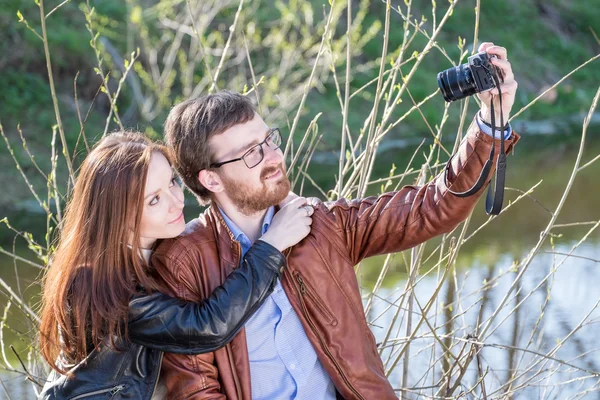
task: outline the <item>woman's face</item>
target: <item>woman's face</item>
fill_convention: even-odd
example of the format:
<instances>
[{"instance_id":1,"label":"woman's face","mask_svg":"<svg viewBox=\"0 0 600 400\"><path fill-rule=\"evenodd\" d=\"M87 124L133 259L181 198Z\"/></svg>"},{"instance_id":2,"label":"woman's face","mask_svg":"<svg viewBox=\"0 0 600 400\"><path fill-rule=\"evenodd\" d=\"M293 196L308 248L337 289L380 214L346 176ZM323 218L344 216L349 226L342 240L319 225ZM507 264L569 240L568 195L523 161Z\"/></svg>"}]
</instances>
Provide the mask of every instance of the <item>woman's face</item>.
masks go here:
<instances>
[{"instance_id":1,"label":"woman's face","mask_svg":"<svg viewBox=\"0 0 600 400\"><path fill-rule=\"evenodd\" d=\"M141 244L142 248L150 248L157 239L173 238L183 232L185 225L183 213L184 197L183 191L177 182L171 166L162 153L154 151L152 155L146 180L140 229Z\"/></svg>"}]
</instances>

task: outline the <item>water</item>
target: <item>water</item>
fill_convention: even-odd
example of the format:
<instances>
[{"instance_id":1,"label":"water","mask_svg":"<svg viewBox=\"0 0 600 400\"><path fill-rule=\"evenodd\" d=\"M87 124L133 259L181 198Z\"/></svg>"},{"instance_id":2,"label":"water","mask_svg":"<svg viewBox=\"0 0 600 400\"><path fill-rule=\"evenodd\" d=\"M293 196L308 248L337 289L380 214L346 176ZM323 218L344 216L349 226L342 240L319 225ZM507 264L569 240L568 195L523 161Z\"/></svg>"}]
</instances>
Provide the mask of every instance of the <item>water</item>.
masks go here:
<instances>
[{"instance_id":1,"label":"water","mask_svg":"<svg viewBox=\"0 0 600 400\"><path fill-rule=\"evenodd\" d=\"M481 368L485 375L484 384L488 398L501 398L511 377L518 376L506 398L521 399L556 398L600 398L600 349L596 339L600 316L600 288L597 283L600 276L600 229L594 230L582 244L578 245L594 224L555 227L527 269L516 288L488 329L481 355ZM434 396L438 389L418 389L438 383L444 369L444 355L441 342L457 356L468 334L478 334L504 298L519 272L512 268L526 258L547 225L563 193L572 170L576 155L574 144L565 144L549 148L517 149L517 156L510 159L507 186L525 191L541 180L545 180L530 197L520 201L491 223L464 245L457 258L455 273L442 283L437 301L426 315L428 320L417 330L411 343L406 387L412 388L422 395ZM378 343L384 341L407 283L407 267L411 254L408 250L403 256L395 255L390 273L367 315ZM596 162L577 176L557 224L600 221L597 179L600 167ZM433 260L423 263L414 292L416 298L411 321L414 330L422 315L418 307L425 307L440 282L441 268L432 269L440 256L437 252ZM408 317L406 299L398 318L390 331L390 338L397 338L398 345L387 347L383 354L384 364L389 368L406 342ZM366 262L362 275L366 297L375 285L384 257ZM468 392L478 381L477 362L468 365L462 384L452 395L458 396L461 390ZM488 219L480 203L469 226L467 236ZM393 371L389 379L396 388L402 387L403 358ZM600 153L600 146L594 144L585 152L584 161ZM440 242L435 240L426 247L423 258L427 258ZM480 385L465 398L483 398ZM512 190L507 192L506 205L520 194ZM404 392L405 398L417 398L416 394ZM432 337L432 327L439 339Z\"/></svg>"},{"instance_id":2,"label":"water","mask_svg":"<svg viewBox=\"0 0 600 400\"><path fill-rule=\"evenodd\" d=\"M35 337L35 330L27 312L20 309L17 303L12 302L8 311L6 323L2 332L2 339L0 343L5 345L1 347L2 361L0 365L4 366L8 363L15 369L23 371L17 357L9 346L12 345L24 363L28 365L29 353ZM11 289L26 300L31 308L39 301L39 293L38 276L41 270L21 262L17 262L18 280L16 276L15 267L12 259L0 254L0 276ZM35 399L31 384L22 373L11 373L0 369L0 399ZM34 259L26 248L18 247L17 253L34 261ZM1 295L0 300L0 312L4 312L8 302L6 295ZM7 290L2 287L0 293L5 294ZM32 373L37 374L33 369Z\"/></svg>"},{"instance_id":3,"label":"water","mask_svg":"<svg viewBox=\"0 0 600 400\"><path fill-rule=\"evenodd\" d=\"M578 225L553 229L552 241L548 238L523 276L517 294L513 294L492 324L484 340L485 346L480 354L486 393L489 398L499 397L506 387L497 392L512 376L526 373L512 385L513 399L556 399L600 397L599 385L600 375L592 375L600 370L600 349L595 336L600 324L600 312L594 308L600 299L600 229L592 232L587 240L572 252L574 256L566 257L592 226ZM507 187L520 190L507 190L505 204L540 181L544 180L531 196L520 201L484 228L460 249L454 272L441 286L438 300L427 314L429 325L424 322L411 342L407 386L425 395L434 396L436 389L418 389L429 386L440 378L445 363L441 345L431 333L433 327L438 338L457 355L465 336L476 333L477 320L486 321L502 301L519 272L510 270L514 263L525 259L547 224L560 199L572 170L578 142L545 145L536 139L536 147L526 148L526 137L509 160ZM376 340L382 342L390 325L390 337L396 345L383 351L383 362L390 367L405 342L407 317L403 310L392 327L392 321L407 281L405 259L410 262L410 251L394 256L390 270L368 314ZM596 176L600 173L600 161L580 172L557 223L600 221L599 192ZM4 331L4 342L13 344L24 360L27 356L29 327L22 313L12 306L7 323L17 332ZM438 269L434 268L436 256L421 265L419 279L414 292L420 306L424 307L440 281ZM23 399L34 398L30 383L18 375L1 373L0 399ZM359 276L366 301L379 275L384 258L378 256L363 263ZM37 287L33 284L39 272L36 268L19 263L20 287L29 301L36 302ZM13 264L6 256L0 256L0 276L17 292L17 284ZM476 361L468 366L460 388L454 392L454 396L471 388L478 380ZM468 235L487 220L480 201L469 225ZM402 380L402 359L389 377L393 387L400 388ZM600 153L600 145L594 143L584 154L587 161ZM439 240L432 240L423 253L425 258L439 245ZM412 321L413 329L419 322L421 314L415 302ZM467 398L482 398L480 386ZM8 360L18 367L16 358L6 348ZM543 359L559 342L560 350ZM0 311L4 310L6 299L0 296ZM28 254L27 249L19 248L19 254ZM415 394L405 393L406 398L417 398ZM522 305L513 312L513 306L522 301Z\"/></svg>"},{"instance_id":4,"label":"water","mask_svg":"<svg viewBox=\"0 0 600 400\"><path fill-rule=\"evenodd\" d=\"M535 373L540 385L520 390L514 398L530 399L547 397L541 394L545 388L561 399L570 398L585 389L594 387L598 390L598 376L589 377L591 371L600 371L600 352L596 340L597 328L600 321L600 311L597 307L600 295L597 284L600 274L597 261L569 258L552 273L563 257L547 254L536 257L523 278L519 295L514 296L492 326L495 332L484 340L486 345L481 354L484 370L489 367L490 371L485 381L487 393L491 393L508 380L512 371L521 373L539 361L543 361L522 378L528 382ZM452 328L446 328L447 314L439 303L427 314L438 335L446 335L450 329L453 339L464 339L469 333L475 333L478 318L485 320L490 317L516 277L516 272L508 272L513 261L512 257L506 255L493 265L476 261L472 268L457 274L457 291L452 282L442 286L440 299L446 304L453 304L452 317L457 317ZM432 359L443 356L438 343L433 352L430 346L435 342L427 325L420 328L411 346L408 386L421 387L437 382L441 373L441 361L437 363L437 370L426 373ZM386 327L391 324L395 308L385 311L387 303L380 301L375 303L369 315L376 325ZM416 297L421 305L426 304L437 285L438 279L429 276L416 286ZM600 260L600 241L597 240L577 250L576 255ZM394 300L401 295L405 281L398 281L395 287L387 288L378 294L385 299ZM519 348L547 355L560 341L564 341L560 350L551 356L557 359L568 362L582 370L521 350L510 349ZM476 364L472 363L464 380L465 387L471 387L478 379ZM401 346L406 336L406 322L395 324L391 337L400 339ZM402 368L397 367L389 380L400 388ZM585 325L564 342L565 337L591 312ZM498 276L492 289L482 291L482 282ZM377 340L382 342L387 329L372 327ZM554 247L557 252L568 253L573 243L566 243ZM576 384L561 383L572 379L584 379ZM523 303L514 313L510 312L516 304L524 299ZM415 327L419 319L416 314L412 321ZM542 318L541 309L549 298ZM547 283L534 290L547 277ZM384 361L390 355L389 350L384 353ZM436 392L430 390L423 392L432 395ZM460 344L453 349L457 355ZM523 357L519 366L514 362ZM531 293L530 297L524 301L525 296ZM544 388L551 384L557 387Z\"/></svg>"}]
</instances>

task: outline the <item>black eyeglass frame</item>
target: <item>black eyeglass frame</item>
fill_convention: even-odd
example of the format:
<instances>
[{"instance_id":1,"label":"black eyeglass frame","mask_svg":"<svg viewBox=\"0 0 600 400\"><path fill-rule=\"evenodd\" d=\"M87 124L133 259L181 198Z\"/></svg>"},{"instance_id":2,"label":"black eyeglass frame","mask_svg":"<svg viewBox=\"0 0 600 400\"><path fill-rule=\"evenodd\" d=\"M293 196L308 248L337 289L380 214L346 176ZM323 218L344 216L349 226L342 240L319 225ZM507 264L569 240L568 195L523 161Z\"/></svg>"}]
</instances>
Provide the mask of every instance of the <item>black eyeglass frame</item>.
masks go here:
<instances>
[{"instance_id":1,"label":"black eyeglass frame","mask_svg":"<svg viewBox=\"0 0 600 400\"><path fill-rule=\"evenodd\" d=\"M245 165L250 169L255 167L260 164L264 158L264 150L262 146L265 145L274 150L278 150L281 146L282 140L280 129L276 127L272 128L266 138L261 142L253 146L246 151L241 157L221 162L215 163L210 163L210 168L219 168L226 164L243 160ZM250 167L247 163L245 157L255 149L257 148L258 146L261 157L259 161L255 164ZM274 148L270 146L267 142L274 134L278 135L280 142L278 146Z\"/></svg>"}]
</instances>

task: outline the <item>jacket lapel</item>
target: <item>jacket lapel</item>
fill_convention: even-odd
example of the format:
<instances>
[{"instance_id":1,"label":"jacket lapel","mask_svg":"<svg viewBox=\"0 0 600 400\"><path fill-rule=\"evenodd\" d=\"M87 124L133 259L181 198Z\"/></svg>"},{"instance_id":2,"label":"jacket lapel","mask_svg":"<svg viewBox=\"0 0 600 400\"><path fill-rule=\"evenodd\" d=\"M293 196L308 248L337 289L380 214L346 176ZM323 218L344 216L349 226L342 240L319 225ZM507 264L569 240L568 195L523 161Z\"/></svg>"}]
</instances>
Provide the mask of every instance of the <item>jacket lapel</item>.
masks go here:
<instances>
[{"instance_id":1,"label":"jacket lapel","mask_svg":"<svg viewBox=\"0 0 600 400\"><path fill-rule=\"evenodd\" d=\"M249 359L249 355L247 345L245 328L242 328L232 341L222 350L224 354L220 358L222 363L226 357L231 372L231 376L236 388L236 396L240 400L251 399L251 381ZM233 234L228 227L217 207L214 203L210 207L207 212L214 228L220 257L220 262L221 284L229 274L238 267L241 260L241 247L239 243L234 240ZM233 397L233 394L229 393L228 398ZM224 367L220 364L219 368L220 370Z\"/></svg>"}]
</instances>

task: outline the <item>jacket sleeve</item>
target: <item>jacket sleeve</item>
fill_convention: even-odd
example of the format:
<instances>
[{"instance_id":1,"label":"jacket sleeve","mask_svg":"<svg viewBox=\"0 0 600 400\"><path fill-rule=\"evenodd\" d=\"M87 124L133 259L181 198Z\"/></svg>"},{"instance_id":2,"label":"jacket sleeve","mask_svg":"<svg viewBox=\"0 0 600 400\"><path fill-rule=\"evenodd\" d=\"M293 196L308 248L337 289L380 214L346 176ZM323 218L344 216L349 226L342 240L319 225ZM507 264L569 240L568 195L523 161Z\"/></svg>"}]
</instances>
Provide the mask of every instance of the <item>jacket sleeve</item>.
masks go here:
<instances>
[{"instance_id":1,"label":"jacket sleeve","mask_svg":"<svg viewBox=\"0 0 600 400\"><path fill-rule=\"evenodd\" d=\"M491 148L495 145L495 159L486 184L492 178L501 142L480 131L477 125L474 121L469 128L465 138L443 172L423 186L406 186L395 192L386 193L379 196L353 200L342 199L332 203L322 203L316 207L324 213L327 223L321 228L313 222L313 229L331 229L336 230L328 235L338 238L336 246L340 254L345 255L349 264L355 265L365 258L376 255L402 251L424 242L438 235L452 231L470 214L487 185L481 188L475 195L463 198L453 195L449 190L460 192L470 189L477 181L485 163L489 158ZM520 136L515 131L505 143L507 153L512 150Z\"/></svg>"},{"instance_id":2,"label":"jacket sleeve","mask_svg":"<svg viewBox=\"0 0 600 400\"><path fill-rule=\"evenodd\" d=\"M212 289L217 287L221 282L209 282L203 274L202 256L200 252L213 251L213 246L205 246L201 243L190 244L185 237L177 239L170 239L163 241L152 255L151 264L155 278L165 293L189 302L199 302L209 297ZM227 397L221 393L221 386L215 358L215 351L202 354L191 355L164 353L161 369L161 381L167 388L169 400L175 400L192 399L197 400L223 400ZM219 259L218 253L210 255L209 259Z\"/></svg>"},{"instance_id":3,"label":"jacket sleeve","mask_svg":"<svg viewBox=\"0 0 600 400\"><path fill-rule=\"evenodd\" d=\"M282 267L286 264L285 256L269 244L259 240L252 247L243 259L240 267L235 269L227 278L221 286L217 287L207 299L196 303L188 302L157 292L132 299L129 311L129 337L132 342L166 352L184 354L194 354L212 352L224 346L233 338L262 303L271 294Z\"/></svg>"}]
</instances>

